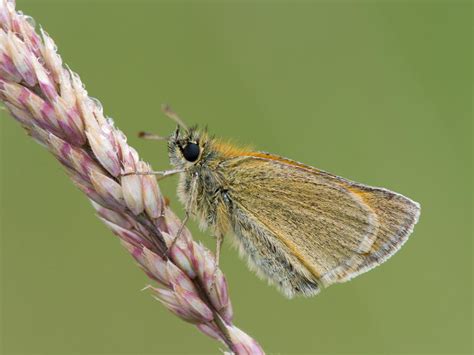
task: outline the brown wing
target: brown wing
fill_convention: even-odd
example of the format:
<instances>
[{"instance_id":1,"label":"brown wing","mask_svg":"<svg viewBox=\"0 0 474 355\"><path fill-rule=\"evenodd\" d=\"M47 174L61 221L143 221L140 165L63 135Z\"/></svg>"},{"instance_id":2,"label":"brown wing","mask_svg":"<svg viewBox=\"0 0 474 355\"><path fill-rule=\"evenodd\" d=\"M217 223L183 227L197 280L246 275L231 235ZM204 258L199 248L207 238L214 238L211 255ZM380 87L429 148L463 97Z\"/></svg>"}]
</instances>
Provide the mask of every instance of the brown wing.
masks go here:
<instances>
[{"instance_id":1,"label":"brown wing","mask_svg":"<svg viewBox=\"0 0 474 355\"><path fill-rule=\"evenodd\" d=\"M419 214L419 205L406 197L384 189L365 186L283 158L258 153L253 156L234 158L225 162L226 179L229 183L229 193L233 201L240 206L287 247L287 251L303 265L315 278L326 286L333 283L346 281L380 264L396 252L407 239L417 221Z\"/></svg>"}]
</instances>

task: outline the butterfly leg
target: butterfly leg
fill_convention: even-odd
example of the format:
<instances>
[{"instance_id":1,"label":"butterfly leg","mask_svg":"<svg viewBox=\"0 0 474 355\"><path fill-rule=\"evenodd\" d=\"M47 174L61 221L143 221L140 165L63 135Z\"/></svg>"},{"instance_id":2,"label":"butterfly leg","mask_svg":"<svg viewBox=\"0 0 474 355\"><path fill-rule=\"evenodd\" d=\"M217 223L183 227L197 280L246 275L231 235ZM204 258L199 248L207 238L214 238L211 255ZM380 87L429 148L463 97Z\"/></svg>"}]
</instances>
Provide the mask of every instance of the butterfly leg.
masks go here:
<instances>
[{"instance_id":1,"label":"butterfly leg","mask_svg":"<svg viewBox=\"0 0 474 355\"><path fill-rule=\"evenodd\" d=\"M219 265L220 256L224 235L221 233L217 233L216 240L216 247L214 265L214 269L212 278L212 282L210 287L210 291L212 292L215 286L216 276L217 276L217 272Z\"/></svg>"},{"instance_id":2,"label":"butterfly leg","mask_svg":"<svg viewBox=\"0 0 474 355\"><path fill-rule=\"evenodd\" d=\"M170 244L168 248L168 257L171 250L182 233L186 224L189 219L191 212L191 206L190 208L191 202L190 197L188 197L188 199L185 204L185 215L182 221L177 233L174 238ZM196 186L196 182L194 179L191 187L193 190Z\"/></svg>"},{"instance_id":3,"label":"butterfly leg","mask_svg":"<svg viewBox=\"0 0 474 355\"><path fill-rule=\"evenodd\" d=\"M189 218L189 213L187 210L183 219L177 233L174 237L168 248L168 255L182 233L187 222Z\"/></svg>"},{"instance_id":4,"label":"butterfly leg","mask_svg":"<svg viewBox=\"0 0 474 355\"><path fill-rule=\"evenodd\" d=\"M171 170L157 171L147 171L143 172L135 171L125 173L121 175L122 177L132 175L156 175L159 177L156 179L160 180L166 177L171 176L184 171L183 169L169 169Z\"/></svg>"}]
</instances>

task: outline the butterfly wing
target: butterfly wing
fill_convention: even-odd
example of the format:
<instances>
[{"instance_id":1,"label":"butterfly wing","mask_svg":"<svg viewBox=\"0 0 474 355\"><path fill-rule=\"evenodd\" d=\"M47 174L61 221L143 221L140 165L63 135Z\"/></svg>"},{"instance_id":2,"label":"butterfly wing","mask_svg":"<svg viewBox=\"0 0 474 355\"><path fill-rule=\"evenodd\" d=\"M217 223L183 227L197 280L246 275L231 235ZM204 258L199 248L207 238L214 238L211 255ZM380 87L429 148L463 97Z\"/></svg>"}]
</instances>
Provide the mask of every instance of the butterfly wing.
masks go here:
<instances>
[{"instance_id":1,"label":"butterfly wing","mask_svg":"<svg viewBox=\"0 0 474 355\"><path fill-rule=\"evenodd\" d=\"M228 192L234 208L234 230L243 243L252 244L244 246L248 253L258 253L263 248L252 248L256 242L266 246L268 252L280 257L281 262L276 261L267 255L249 256L254 267L272 281L280 275L281 271L267 270L268 262L260 263L261 256L266 257L274 264L287 263L291 266L285 269L298 271L307 280L313 280L326 286L348 280L382 263L396 252L408 238L419 215L419 205L406 197L382 188L374 188L359 184L293 161L259 152L254 156L239 157L227 160L223 169L228 186ZM291 290L282 290L289 296L295 293L304 293L300 286L289 283ZM279 279L280 288L286 288Z\"/></svg>"}]
</instances>

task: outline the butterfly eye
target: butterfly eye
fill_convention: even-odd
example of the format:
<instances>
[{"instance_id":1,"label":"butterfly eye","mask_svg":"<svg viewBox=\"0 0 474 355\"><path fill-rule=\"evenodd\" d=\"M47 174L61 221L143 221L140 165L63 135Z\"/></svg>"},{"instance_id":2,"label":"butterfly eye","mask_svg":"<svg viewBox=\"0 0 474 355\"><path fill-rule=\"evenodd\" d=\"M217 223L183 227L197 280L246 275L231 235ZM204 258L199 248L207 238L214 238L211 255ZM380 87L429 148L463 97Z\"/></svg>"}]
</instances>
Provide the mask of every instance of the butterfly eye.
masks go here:
<instances>
[{"instance_id":1,"label":"butterfly eye","mask_svg":"<svg viewBox=\"0 0 474 355\"><path fill-rule=\"evenodd\" d=\"M198 144L194 143L188 143L182 150L183 155L186 160L190 162L194 162L198 159L200 152L200 148Z\"/></svg>"}]
</instances>

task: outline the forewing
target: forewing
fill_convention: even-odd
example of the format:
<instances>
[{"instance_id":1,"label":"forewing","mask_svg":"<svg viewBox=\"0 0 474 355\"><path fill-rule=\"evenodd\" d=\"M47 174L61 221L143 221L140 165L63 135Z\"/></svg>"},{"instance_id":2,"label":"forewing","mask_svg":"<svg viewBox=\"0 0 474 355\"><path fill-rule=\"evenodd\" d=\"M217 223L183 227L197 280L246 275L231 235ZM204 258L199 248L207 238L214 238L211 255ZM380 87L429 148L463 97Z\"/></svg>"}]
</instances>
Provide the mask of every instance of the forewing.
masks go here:
<instances>
[{"instance_id":1,"label":"forewing","mask_svg":"<svg viewBox=\"0 0 474 355\"><path fill-rule=\"evenodd\" d=\"M372 188L346 180L313 168L282 158L262 154L258 156L239 157L226 161L224 169L229 186L229 193L234 203L239 204L260 223L274 234L314 277L327 286L335 282L343 282L379 264L393 254L405 241L418 217L418 205L405 197L384 189Z\"/></svg>"}]
</instances>

